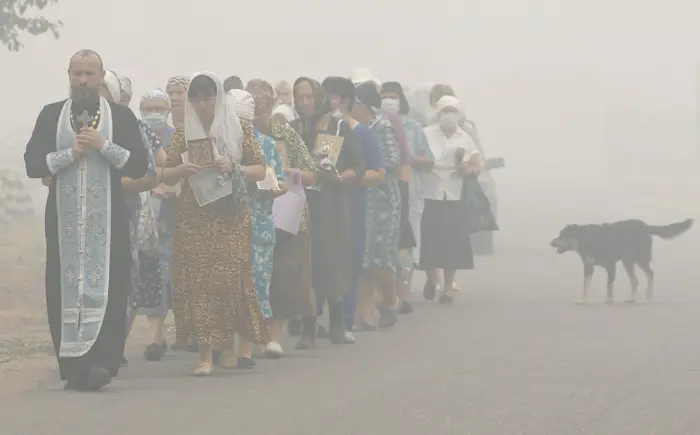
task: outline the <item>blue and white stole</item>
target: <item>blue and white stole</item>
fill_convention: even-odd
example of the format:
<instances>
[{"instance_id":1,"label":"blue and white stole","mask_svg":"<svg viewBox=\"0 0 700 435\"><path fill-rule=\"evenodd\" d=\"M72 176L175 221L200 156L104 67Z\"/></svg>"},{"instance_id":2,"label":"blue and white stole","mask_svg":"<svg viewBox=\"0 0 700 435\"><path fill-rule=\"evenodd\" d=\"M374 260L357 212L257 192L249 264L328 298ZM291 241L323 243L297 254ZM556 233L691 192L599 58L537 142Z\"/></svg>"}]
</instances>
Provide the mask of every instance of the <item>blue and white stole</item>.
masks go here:
<instances>
[{"instance_id":1,"label":"blue and white stole","mask_svg":"<svg viewBox=\"0 0 700 435\"><path fill-rule=\"evenodd\" d=\"M84 157L56 173L56 197L58 217L58 235L61 270L62 327L59 357L80 357L87 353L93 346L99 334L107 307L110 269L111 215L111 166L107 159L97 150L89 150ZM63 107L58 120L57 137L57 151L71 150L76 137L71 122L71 102L69 98ZM112 142L113 130L111 108L106 99L100 98L100 117L97 129L106 140Z\"/></svg>"}]
</instances>

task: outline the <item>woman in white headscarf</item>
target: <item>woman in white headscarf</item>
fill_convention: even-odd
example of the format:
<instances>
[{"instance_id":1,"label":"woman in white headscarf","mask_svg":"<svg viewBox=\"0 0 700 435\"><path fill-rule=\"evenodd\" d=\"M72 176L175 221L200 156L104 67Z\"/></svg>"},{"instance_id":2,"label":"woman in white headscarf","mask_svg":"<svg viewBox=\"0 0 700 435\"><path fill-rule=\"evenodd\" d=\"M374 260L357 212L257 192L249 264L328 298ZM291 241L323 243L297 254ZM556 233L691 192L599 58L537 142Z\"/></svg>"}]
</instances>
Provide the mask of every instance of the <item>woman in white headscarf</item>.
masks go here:
<instances>
[{"instance_id":1,"label":"woman in white headscarf","mask_svg":"<svg viewBox=\"0 0 700 435\"><path fill-rule=\"evenodd\" d=\"M423 181L424 209L421 217L420 269L426 271L427 279L424 289L424 297L430 301L435 297L439 283L439 270L443 271L444 290L439 299L440 303L447 304L452 303L454 295L454 279L457 270L466 270L475 268L469 230L465 217L465 205L461 202L464 177L476 177L483 167L481 156L471 137L458 125L461 116L459 99L446 95L439 99L435 105L435 112L439 122L423 129L429 148L434 157L434 165L431 171L425 174Z\"/></svg>"},{"instance_id":2,"label":"woman in white headscarf","mask_svg":"<svg viewBox=\"0 0 700 435\"><path fill-rule=\"evenodd\" d=\"M166 168L162 174L162 180L171 185L183 180L178 203L174 244L173 285L174 307L184 318L184 322L197 338L200 361L194 371L195 376L209 376L213 369L213 352L215 348L222 351L218 364L225 368L235 368L237 364L233 341L237 334L254 343L267 343L267 334L255 291L251 260L251 221L246 182L262 181L265 176L264 158L251 127L240 124L232 106L228 102L220 79L211 73L198 73L192 76L187 95L184 124L178 127L172 144L167 150ZM214 177L220 188L231 182L233 193L200 206L193 188L197 188L201 199L209 192L198 190L202 186L194 175Z\"/></svg>"}]
</instances>

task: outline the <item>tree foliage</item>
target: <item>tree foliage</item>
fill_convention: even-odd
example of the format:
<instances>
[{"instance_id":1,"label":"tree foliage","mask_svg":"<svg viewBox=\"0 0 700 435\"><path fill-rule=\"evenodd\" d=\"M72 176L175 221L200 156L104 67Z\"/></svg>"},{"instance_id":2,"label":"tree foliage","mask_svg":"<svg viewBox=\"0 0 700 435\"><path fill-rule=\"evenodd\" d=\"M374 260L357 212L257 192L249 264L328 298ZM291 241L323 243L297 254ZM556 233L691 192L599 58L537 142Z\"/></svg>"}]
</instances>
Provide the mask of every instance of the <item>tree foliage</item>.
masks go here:
<instances>
[{"instance_id":1,"label":"tree foliage","mask_svg":"<svg viewBox=\"0 0 700 435\"><path fill-rule=\"evenodd\" d=\"M22 33L27 33L35 36L50 32L55 38L59 37L59 29L63 24L59 21L51 21L42 16L28 16L28 12L41 10L51 3L55 3L59 0L0 0L0 41L8 50L16 52L20 50L23 46L19 39Z\"/></svg>"}]
</instances>

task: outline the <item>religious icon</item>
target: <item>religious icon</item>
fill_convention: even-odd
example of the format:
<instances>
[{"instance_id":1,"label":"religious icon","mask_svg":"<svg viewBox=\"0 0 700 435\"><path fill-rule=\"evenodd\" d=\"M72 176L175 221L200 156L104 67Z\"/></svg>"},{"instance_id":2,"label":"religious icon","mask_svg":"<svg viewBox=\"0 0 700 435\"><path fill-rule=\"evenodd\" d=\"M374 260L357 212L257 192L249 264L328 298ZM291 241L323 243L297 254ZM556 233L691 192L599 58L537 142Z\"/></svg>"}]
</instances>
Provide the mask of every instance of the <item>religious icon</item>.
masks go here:
<instances>
[{"instance_id":1,"label":"religious icon","mask_svg":"<svg viewBox=\"0 0 700 435\"><path fill-rule=\"evenodd\" d=\"M191 141L188 141L187 146L187 161L190 163L205 167L215 166L215 157L214 146L211 139L205 138Z\"/></svg>"},{"instance_id":2,"label":"religious icon","mask_svg":"<svg viewBox=\"0 0 700 435\"><path fill-rule=\"evenodd\" d=\"M342 136L335 136L324 134L318 134L316 140L312 156L318 169L337 175L340 174L336 167L337 162L344 139Z\"/></svg>"}]
</instances>

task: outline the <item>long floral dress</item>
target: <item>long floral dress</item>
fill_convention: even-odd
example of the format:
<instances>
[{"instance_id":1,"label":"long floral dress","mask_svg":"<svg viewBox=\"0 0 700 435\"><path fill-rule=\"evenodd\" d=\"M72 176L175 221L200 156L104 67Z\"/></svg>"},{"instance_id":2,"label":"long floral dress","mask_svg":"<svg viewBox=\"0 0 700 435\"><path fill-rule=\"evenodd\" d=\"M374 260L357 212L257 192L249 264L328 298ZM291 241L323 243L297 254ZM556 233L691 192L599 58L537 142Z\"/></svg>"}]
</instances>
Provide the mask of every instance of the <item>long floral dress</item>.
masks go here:
<instances>
[{"instance_id":1,"label":"long floral dress","mask_svg":"<svg viewBox=\"0 0 700 435\"><path fill-rule=\"evenodd\" d=\"M234 339L236 332L247 340L256 343L264 343L268 340L266 328L262 326L263 317L256 297L251 260L251 213L246 201L239 199L236 210L229 212L208 205L200 208L186 178L182 183L176 215L176 227L174 239L173 276L173 310L182 318L181 325L188 330L182 332L182 338L194 334L198 343L219 346ZM250 124L242 124L243 137L241 165L264 165L263 155ZM184 129L179 125L172 144L166 151L168 157L165 167L174 167L182 164L181 154L187 150Z\"/></svg>"},{"instance_id":2,"label":"long floral dress","mask_svg":"<svg viewBox=\"0 0 700 435\"><path fill-rule=\"evenodd\" d=\"M251 197L252 219L252 251L251 251L256 293L263 317L268 318L272 316L273 312L270 302L270 284L273 267L273 257L275 245L275 227L272 212L273 199L265 193L257 191L257 188L253 187ZM279 181L283 180L284 176L280 154L277 148L277 143L275 139L256 130L256 137L261 146L266 165L273 168ZM241 119L242 124L246 121Z\"/></svg>"},{"instance_id":3,"label":"long floral dress","mask_svg":"<svg viewBox=\"0 0 700 435\"><path fill-rule=\"evenodd\" d=\"M163 304L163 290L160 283L161 273L158 258L139 251L140 224L141 209L151 205L142 203L140 195L136 194L127 196L127 204L132 213L130 223L130 233L132 256L132 283L133 287L130 302L131 308L138 314L151 314ZM145 124L139 121L139 126L142 132L144 144L148 151L148 168L147 175L155 177L157 175L155 155L163 146L162 140Z\"/></svg>"},{"instance_id":4,"label":"long floral dress","mask_svg":"<svg viewBox=\"0 0 700 435\"><path fill-rule=\"evenodd\" d=\"M400 223L401 200L398 182L398 172L401 162L398 138L393 126L389 120L380 114L371 125L373 135L382 155L385 172L384 178L379 185L367 189L366 216L366 234L364 264L364 269L374 270L381 269L395 269L398 258L398 250Z\"/></svg>"}]
</instances>

